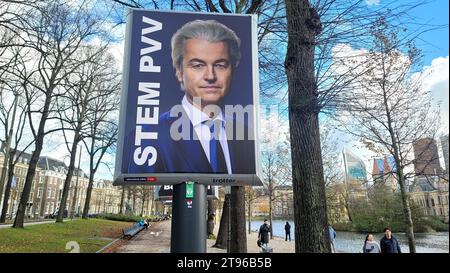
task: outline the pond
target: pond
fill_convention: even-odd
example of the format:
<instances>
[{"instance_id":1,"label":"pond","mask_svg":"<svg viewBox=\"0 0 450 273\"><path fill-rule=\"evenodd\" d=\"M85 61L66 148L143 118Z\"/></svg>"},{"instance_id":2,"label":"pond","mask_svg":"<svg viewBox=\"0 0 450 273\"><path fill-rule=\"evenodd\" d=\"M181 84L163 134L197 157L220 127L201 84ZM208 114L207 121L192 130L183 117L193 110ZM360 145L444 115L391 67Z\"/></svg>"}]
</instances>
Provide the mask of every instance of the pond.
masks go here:
<instances>
[{"instance_id":1,"label":"pond","mask_svg":"<svg viewBox=\"0 0 450 273\"><path fill-rule=\"evenodd\" d=\"M438 232L436 233L415 233L416 243L416 249L417 253L449 253L449 232ZM337 235L335 242L336 251L347 253L362 253L362 248L366 234L364 233L341 231L336 231ZM285 236L284 226L287 221L281 220L273 220L273 228L274 236L283 237ZM408 253L409 251L407 239L404 233L394 233L394 236L398 239L401 246L402 252ZM264 221L251 221L251 228L253 231L257 231ZM295 237L294 226L294 221L289 220L291 227L291 231L292 241ZM376 241L379 241L385 234L379 233L374 234ZM247 230L248 228L248 222L247 224Z\"/></svg>"}]
</instances>

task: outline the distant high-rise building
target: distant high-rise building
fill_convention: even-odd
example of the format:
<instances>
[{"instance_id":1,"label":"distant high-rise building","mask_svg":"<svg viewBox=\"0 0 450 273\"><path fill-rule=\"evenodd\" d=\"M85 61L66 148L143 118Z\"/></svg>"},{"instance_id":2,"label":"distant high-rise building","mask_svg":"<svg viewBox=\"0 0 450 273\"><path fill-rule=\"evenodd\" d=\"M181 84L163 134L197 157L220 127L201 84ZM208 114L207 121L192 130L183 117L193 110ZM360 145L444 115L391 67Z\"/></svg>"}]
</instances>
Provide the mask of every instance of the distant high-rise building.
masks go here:
<instances>
[{"instance_id":1,"label":"distant high-rise building","mask_svg":"<svg viewBox=\"0 0 450 273\"><path fill-rule=\"evenodd\" d=\"M414 159L414 166L416 175L423 176L431 176L438 175L442 173L442 171L439 160L438 148L437 144L435 140L431 138L424 138L417 141L413 144L415 161Z\"/></svg>"},{"instance_id":2,"label":"distant high-rise building","mask_svg":"<svg viewBox=\"0 0 450 273\"><path fill-rule=\"evenodd\" d=\"M395 161L393 156L385 156L384 158L378 159L374 159L373 163L373 167L372 176L374 183L383 183L394 191L398 190L398 185L396 177L396 170L397 172Z\"/></svg>"},{"instance_id":3,"label":"distant high-rise building","mask_svg":"<svg viewBox=\"0 0 450 273\"><path fill-rule=\"evenodd\" d=\"M357 156L349 151L345 149L343 153L345 169L346 180L348 181L357 180L355 181L366 182L367 180L367 174L365 164L362 159Z\"/></svg>"},{"instance_id":4,"label":"distant high-rise building","mask_svg":"<svg viewBox=\"0 0 450 273\"><path fill-rule=\"evenodd\" d=\"M344 159L345 173L345 180L346 186L350 196L350 200L362 199L367 197L367 191L366 187L368 186L367 179L367 174L365 164L361 158L347 150L344 150L343 155Z\"/></svg>"},{"instance_id":5,"label":"distant high-rise building","mask_svg":"<svg viewBox=\"0 0 450 273\"><path fill-rule=\"evenodd\" d=\"M441 137L440 142L441 140L441 145L443 153L444 161L445 165L445 169L447 172L448 174L449 166L449 135L444 135L446 136Z\"/></svg>"}]
</instances>

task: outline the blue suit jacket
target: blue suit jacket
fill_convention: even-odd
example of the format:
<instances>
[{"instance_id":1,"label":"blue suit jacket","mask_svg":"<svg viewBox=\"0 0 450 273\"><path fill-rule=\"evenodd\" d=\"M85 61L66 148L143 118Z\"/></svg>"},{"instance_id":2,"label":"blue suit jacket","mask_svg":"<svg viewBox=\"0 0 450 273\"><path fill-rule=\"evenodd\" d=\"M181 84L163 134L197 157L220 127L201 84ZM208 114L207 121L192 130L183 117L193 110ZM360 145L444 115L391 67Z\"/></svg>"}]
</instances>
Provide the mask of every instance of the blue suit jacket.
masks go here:
<instances>
[{"instance_id":1,"label":"blue suit jacket","mask_svg":"<svg viewBox=\"0 0 450 273\"><path fill-rule=\"evenodd\" d=\"M168 111L159 117L158 132L158 140L152 143L157 150L157 160L154 165L150 167L145 164L141 166L135 165L132 159L133 152L129 152L130 158L128 166L128 173L213 173L209 162L205 154L200 141L193 138L195 132L192 124L189 119L185 122L189 124L190 140L173 140L170 134L171 125L181 117L170 117L170 113ZM232 170L232 174L255 174L255 159L254 140L228 140L228 145ZM248 139L247 127L245 127L246 131L244 139ZM183 113L182 117L187 118L187 114ZM145 125L142 131L148 131ZM128 139L134 140L134 134Z\"/></svg>"}]
</instances>

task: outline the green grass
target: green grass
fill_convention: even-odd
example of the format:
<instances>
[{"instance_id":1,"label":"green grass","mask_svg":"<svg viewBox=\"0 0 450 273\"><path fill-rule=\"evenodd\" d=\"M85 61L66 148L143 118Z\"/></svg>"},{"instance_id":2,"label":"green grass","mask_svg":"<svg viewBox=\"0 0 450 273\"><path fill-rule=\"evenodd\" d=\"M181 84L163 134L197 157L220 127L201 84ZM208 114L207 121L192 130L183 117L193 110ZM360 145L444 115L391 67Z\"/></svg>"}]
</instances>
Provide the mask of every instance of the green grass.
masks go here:
<instances>
[{"instance_id":1,"label":"green grass","mask_svg":"<svg viewBox=\"0 0 450 273\"><path fill-rule=\"evenodd\" d=\"M91 219L87 220L77 219L78 220L69 221L62 223L54 223L25 226L25 228L4 228L0 229L0 253L59 253L70 252L70 249L66 249L66 243L73 241L78 243L81 253L91 253L97 251L110 242L121 235L121 229L129 226L129 223L113 221L102 219Z\"/></svg>"}]
</instances>

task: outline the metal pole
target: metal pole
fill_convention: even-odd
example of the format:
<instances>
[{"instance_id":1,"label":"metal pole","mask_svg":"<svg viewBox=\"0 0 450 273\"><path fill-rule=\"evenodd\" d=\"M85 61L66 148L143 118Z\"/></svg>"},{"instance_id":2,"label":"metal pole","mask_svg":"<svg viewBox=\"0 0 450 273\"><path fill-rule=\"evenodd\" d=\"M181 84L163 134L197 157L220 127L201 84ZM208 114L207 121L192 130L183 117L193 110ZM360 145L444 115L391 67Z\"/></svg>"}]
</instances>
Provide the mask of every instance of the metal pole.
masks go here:
<instances>
[{"instance_id":1,"label":"metal pole","mask_svg":"<svg viewBox=\"0 0 450 273\"><path fill-rule=\"evenodd\" d=\"M80 171L81 152L81 148L80 146L79 157L78 168L78 172L76 178L76 182L73 199L72 202L71 212L70 219L72 220L74 216L76 204L77 194L78 184L78 180L81 172Z\"/></svg>"},{"instance_id":2,"label":"metal pole","mask_svg":"<svg viewBox=\"0 0 450 273\"><path fill-rule=\"evenodd\" d=\"M229 196L228 209L228 230L227 247L227 253L231 253L231 195Z\"/></svg>"},{"instance_id":3,"label":"metal pole","mask_svg":"<svg viewBox=\"0 0 450 273\"><path fill-rule=\"evenodd\" d=\"M228 212L227 233L227 253L231 253L231 186L226 186L225 189L225 194L228 195L228 203L227 208Z\"/></svg>"},{"instance_id":4,"label":"metal pole","mask_svg":"<svg viewBox=\"0 0 450 273\"><path fill-rule=\"evenodd\" d=\"M173 206L172 213L171 244L171 253L206 253L206 241L207 237L206 226L206 203L206 188L204 184L194 183L192 187L185 182L173 186Z\"/></svg>"}]
</instances>

